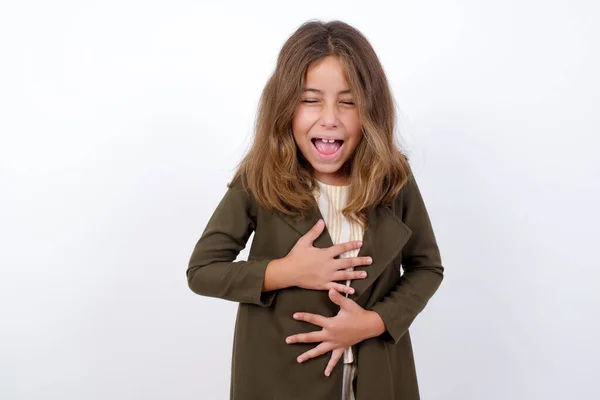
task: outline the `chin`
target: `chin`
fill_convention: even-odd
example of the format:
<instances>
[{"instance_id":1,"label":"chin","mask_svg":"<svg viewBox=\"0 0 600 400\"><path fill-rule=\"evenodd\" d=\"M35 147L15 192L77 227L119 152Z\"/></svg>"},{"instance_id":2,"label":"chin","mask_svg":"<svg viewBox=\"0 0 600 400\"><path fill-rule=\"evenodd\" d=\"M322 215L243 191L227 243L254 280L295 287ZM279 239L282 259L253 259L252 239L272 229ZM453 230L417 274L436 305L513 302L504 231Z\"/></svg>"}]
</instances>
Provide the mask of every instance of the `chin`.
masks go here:
<instances>
[{"instance_id":1,"label":"chin","mask_svg":"<svg viewBox=\"0 0 600 400\"><path fill-rule=\"evenodd\" d=\"M320 173L327 174L334 174L340 171L341 168L343 164L339 165L339 166L319 167L315 167L313 163L313 169L314 169Z\"/></svg>"}]
</instances>

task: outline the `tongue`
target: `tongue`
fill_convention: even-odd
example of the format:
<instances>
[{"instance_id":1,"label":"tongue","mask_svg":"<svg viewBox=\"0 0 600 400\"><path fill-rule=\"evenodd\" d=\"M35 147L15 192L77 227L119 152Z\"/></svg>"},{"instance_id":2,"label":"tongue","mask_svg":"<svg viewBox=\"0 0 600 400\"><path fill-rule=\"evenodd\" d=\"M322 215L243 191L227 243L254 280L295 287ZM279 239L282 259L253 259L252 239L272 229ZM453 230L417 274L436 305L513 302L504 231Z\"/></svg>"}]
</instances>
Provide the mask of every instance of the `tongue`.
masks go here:
<instances>
[{"instance_id":1,"label":"tongue","mask_svg":"<svg viewBox=\"0 0 600 400\"><path fill-rule=\"evenodd\" d=\"M332 143L326 143L320 140L316 140L316 141L315 145L319 152L326 155L332 154L336 152L340 147L342 142L337 140Z\"/></svg>"}]
</instances>

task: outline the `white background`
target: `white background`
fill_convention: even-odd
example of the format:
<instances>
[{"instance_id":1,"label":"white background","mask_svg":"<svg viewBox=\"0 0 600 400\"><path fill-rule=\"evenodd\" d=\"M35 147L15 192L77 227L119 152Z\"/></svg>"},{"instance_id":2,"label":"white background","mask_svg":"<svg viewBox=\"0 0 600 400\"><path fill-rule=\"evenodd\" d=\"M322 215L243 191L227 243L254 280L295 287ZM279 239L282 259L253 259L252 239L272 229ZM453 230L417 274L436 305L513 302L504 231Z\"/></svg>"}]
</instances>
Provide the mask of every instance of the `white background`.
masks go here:
<instances>
[{"instance_id":1,"label":"white background","mask_svg":"<svg viewBox=\"0 0 600 400\"><path fill-rule=\"evenodd\" d=\"M372 43L387 71L400 113L399 133L409 153L439 241L446 273L444 283L411 329L423 400L598 399L599 322L600 156L599 4L594 1L333 1L274 2L123 1L4 2L0 9L0 268L0 399L228 399L235 303L198 296L188 290L185 273L190 254L250 142L258 99L284 41L305 19L341 19L360 29Z\"/></svg>"}]
</instances>

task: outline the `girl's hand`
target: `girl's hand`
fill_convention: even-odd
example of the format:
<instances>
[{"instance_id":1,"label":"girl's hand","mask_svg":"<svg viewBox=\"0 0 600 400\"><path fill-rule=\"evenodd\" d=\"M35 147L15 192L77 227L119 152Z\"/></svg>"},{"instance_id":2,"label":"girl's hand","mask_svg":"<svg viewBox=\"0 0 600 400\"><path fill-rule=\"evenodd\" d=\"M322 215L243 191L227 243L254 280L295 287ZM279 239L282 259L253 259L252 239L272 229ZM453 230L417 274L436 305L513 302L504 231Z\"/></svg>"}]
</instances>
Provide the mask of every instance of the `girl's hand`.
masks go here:
<instances>
[{"instance_id":1,"label":"girl's hand","mask_svg":"<svg viewBox=\"0 0 600 400\"><path fill-rule=\"evenodd\" d=\"M297 343L322 342L314 348L300 355L297 359L299 363L332 351L332 355L325 371L325 375L329 376L331 372L343 354L344 349L369 338L378 336L385 331L385 326L381 318L376 312L365 310L355 302L334 290L329 290L329 298L341 308L336 317L326 317L315 314L298 312L294 314L294 319L305 321L321 327L321 330L312 332L293 335L286 338L286 343L290 344Z\"/></svg>"},{"instance_id":2,"label":"girl's hand","mask_svg":"<svg viewBox=\"0 0 600 400\"><path fill-rule=\"evenodd\" d=\"M325 225L321 218L309 231L298 240L296 244L284 259L289 268L290 280L293 285L306 289L325 290L334 289L342 293L353 294L354 289L349 286L334 282L366 278L367 273L363 271L346 271L345 269L358 266L370 265L372 261L371 257L354 257L335 259L338 255L361 247L362 243L358 241L352 241L343 243L324 249L314 247L313 243L321 234Z\"/></svg>"}]
</instances>

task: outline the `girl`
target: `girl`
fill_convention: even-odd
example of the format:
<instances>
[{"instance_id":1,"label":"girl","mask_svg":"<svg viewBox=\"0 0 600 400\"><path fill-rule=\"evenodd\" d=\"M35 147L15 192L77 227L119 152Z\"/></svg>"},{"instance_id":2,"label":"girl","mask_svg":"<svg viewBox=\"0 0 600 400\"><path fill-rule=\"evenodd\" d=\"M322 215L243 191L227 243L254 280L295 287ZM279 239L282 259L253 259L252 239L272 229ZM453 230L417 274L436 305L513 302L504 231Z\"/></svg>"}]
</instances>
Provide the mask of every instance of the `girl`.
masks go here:
<instances>
[{"instance_id":1,"label":"girl","mask_svg":"<svg viewBox=\"0 0 600 400\"><path fill-rule=\"evenodd\" d=\"M371 45L358 30L340 21L324 22L310 21L300 26L282 47L275 70L262 94L253 145L239 167L194 249L186 272L190 289L199 294L239 302L234 335L230 397L235 400L330 400L412 400L420 398L409 332L409 327L441 284L444 270L428 213L406 156L398 148L394 140L395 112L386 76ZM234 261L253 231L254 237L247 261Z\"/></svg>"}]
</instances>

